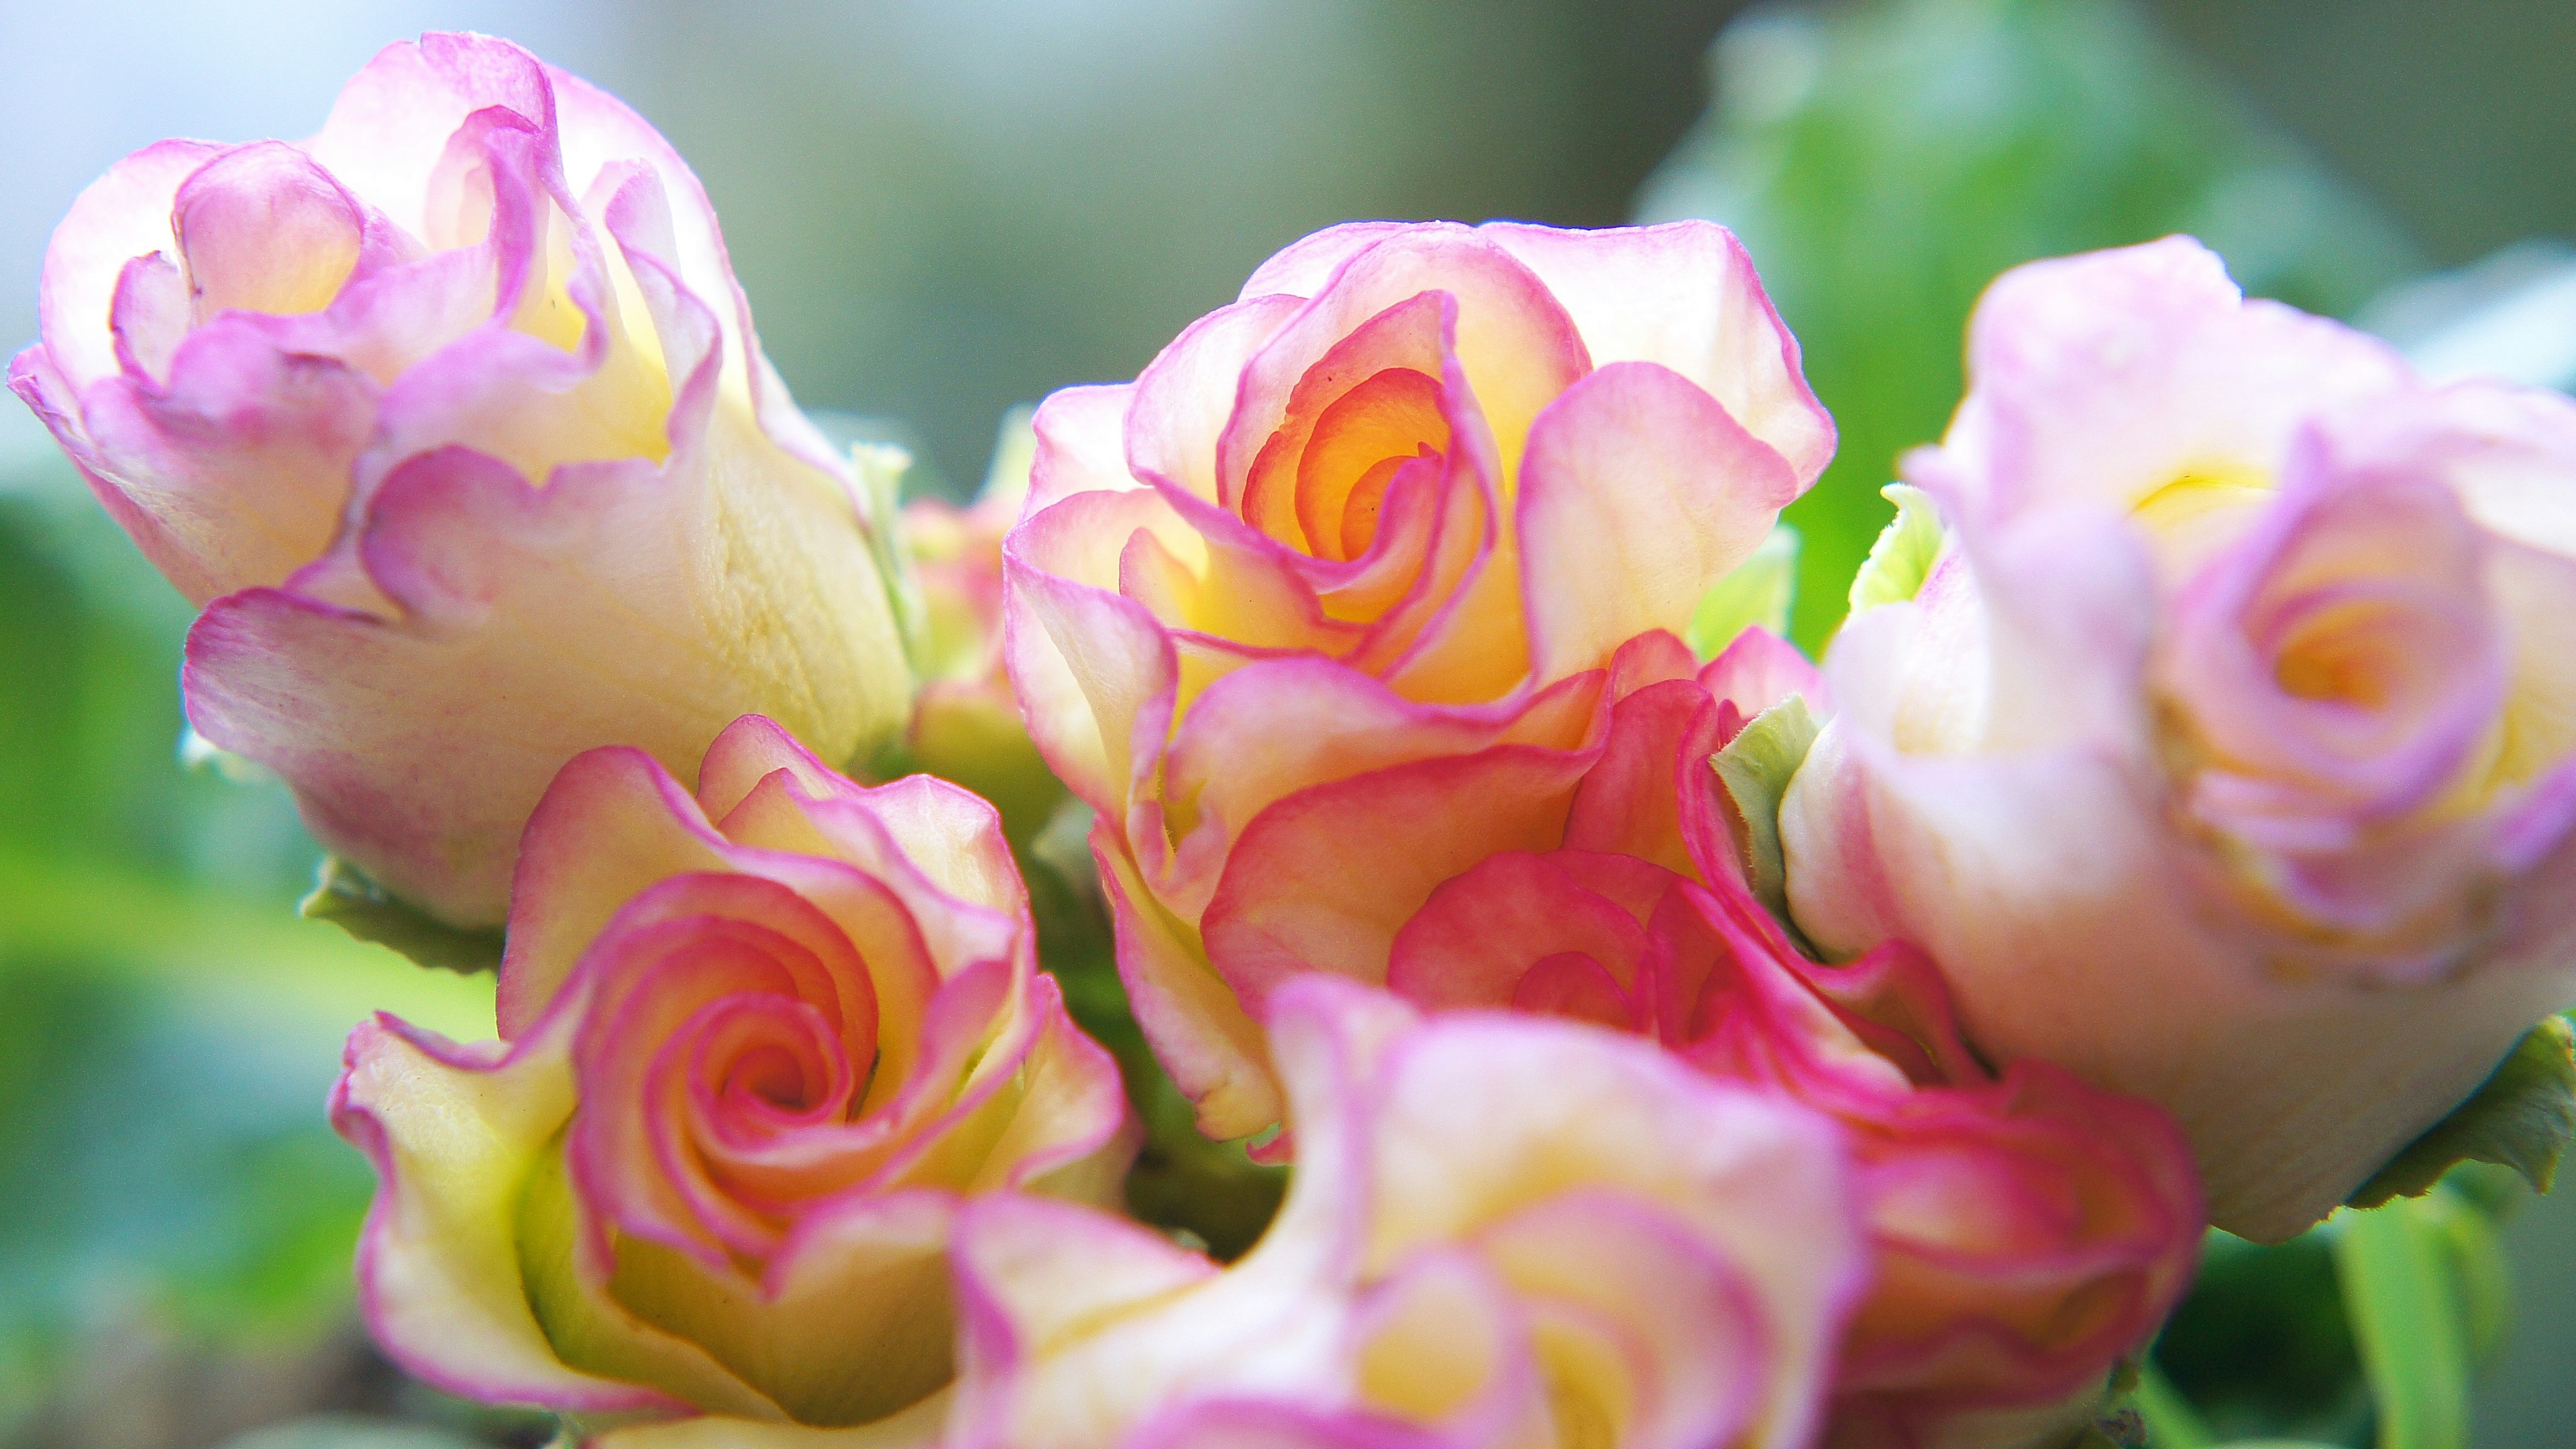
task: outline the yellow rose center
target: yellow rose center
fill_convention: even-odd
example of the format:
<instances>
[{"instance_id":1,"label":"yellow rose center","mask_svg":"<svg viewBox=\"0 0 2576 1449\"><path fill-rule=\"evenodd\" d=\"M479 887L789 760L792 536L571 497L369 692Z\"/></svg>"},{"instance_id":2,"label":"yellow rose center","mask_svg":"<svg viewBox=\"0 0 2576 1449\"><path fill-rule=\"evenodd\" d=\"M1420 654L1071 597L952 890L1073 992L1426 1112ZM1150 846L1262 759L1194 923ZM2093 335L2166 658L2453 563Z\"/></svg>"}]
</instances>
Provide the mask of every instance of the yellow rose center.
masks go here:
<instances>
[{"instance_id":1,"label":"yellow rose center","mask_svg":"<svg viewBox=\"0 0 2576 1449\"><path fill-rule=\"evenodd\" d=\"M2167 577L2181 577L2236 536L2253 513L2272 498L2274 483L2264 471L2237 463L2196 464L2138 499L2130 515L2145 534Z\"/></svg>"}]
</instances>

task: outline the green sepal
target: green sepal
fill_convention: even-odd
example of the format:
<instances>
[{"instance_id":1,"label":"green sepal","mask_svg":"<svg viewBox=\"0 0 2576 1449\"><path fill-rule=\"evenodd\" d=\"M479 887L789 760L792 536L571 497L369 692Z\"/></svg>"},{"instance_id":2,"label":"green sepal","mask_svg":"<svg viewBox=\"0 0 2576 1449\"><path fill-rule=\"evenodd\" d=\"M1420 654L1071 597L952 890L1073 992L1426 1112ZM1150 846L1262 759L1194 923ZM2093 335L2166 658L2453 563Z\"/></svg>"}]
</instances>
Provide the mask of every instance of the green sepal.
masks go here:
<instances>
[{"instance_id":1,"label":"green sepal","mask_svg":"<svg viewBox=\"0 0 2576 1449\"><path fill-rule=\"evenodd\" d=\"M1854 577L1847 600L1851 616L1878 606L1911 600L1921 588L1940 552L1944 533L1930 497L1910 484L1892 483L1880 489L1881 495L1896 506L1897 514L1880 533Z\"/></svg>"},{"instance_id":2,"label":"green sepal","mask_svg":"<svg viewBox=\"0 0 2576 1449\"><path fill-rule=\"evenodd\" d=\"M864 522L868 546L909 664L917 680L926 672L930 648L928 612L906 537L901 499L906 475L912 471L915 456L906 448L892 443L862 441L851 444L850 454L858 495L865 508Z\"/></svg>"},{"instance_id":3,"label":"green sepal","mask_svg":"<svg viewBox=\"0 0 2576 1449\"><path fill-rule=\"evenodd\" d=\"M333 855L322 857L314 889L299 902L299 914L308 919L328 921L356 939L388 947L421 966L466 973L497 969L502 957L504 934L499 928L472 930L450 926L403 902L352 865Z\"/></svg>"},{"instance_id":4,"label":"green sepal","mask_svg":"<svg viewBox=\"0 0 2576 1449\"><path fill-rule=\"evenodd\" d=\"M1804 948L1788 909L1785 858L1778 830L1778 811L1789 784L1817 738L1819 728L1803 697L1794 695L1757 715L1710 760L1730 805L1732 831L1753 893Z\"/></svg>"},{"instance_id":5,"label":"green sepal","mask_svg":"<svg viewBox=\"0 0 2576 1449\"><path fill-rule=\"evenodd\" d=\"M1705 593L1682 632L1686 643L1703 662L1713 658L1748 627L1759 626L1776 635L1787 635L1801 538L1793 527L1777 524L1754 551Z\"/></svg>"},{"instance_id":6,"label":"green sepal","mask_svg":"<svg viewBox=\"0 0 2576 1449\"><path fill-rule=\"evenodd\" d=\"M2560 1161L2576 1134L2576 1030L2565 1017L2552 1016L2529 1031L2476 1092L2364 1183L2348 1200L2352 1207L2372 1209L2398 1196L2417 1197L2429 1191L2454 1165L2468 1160L2511 1168L2539 1191L2549 1191Z\"/></svg>"}]
</instances>

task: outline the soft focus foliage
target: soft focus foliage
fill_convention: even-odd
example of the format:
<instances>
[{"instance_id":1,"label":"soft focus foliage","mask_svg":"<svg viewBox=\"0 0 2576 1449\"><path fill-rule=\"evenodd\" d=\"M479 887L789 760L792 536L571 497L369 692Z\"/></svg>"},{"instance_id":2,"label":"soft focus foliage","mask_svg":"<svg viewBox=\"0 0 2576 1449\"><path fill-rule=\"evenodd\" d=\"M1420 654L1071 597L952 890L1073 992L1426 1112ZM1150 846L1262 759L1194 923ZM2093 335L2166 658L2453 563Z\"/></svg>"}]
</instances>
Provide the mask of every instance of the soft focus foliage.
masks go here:
<instances>
[{"instance_id":1,"label":"soft focus foliage","mask_svg":"<svg viewBox=\"0 0 2576 1449\"><path fill-rule=\"evenodd\" d=\"M1806 353L1810 380L1842 430L1841 450L1819 486L1786 515L1805 539L1792 637L1814 648L1841 618L1845 585L1888 514L1873 493L1893 477L1898 453L1938 434L1961 390L1959 338L1972 301L1996 274L2025 260L2191 232L2226 254L2249 290L2340 316L2405 274L2411 249L2387 222L2167 42L2123 0L1890 0L1877 4L1768 7L1731 27L1711 55L1715 105L1642 194L1642 218L1712 217L1744 237Z\"/></svg>"}]
</instances>

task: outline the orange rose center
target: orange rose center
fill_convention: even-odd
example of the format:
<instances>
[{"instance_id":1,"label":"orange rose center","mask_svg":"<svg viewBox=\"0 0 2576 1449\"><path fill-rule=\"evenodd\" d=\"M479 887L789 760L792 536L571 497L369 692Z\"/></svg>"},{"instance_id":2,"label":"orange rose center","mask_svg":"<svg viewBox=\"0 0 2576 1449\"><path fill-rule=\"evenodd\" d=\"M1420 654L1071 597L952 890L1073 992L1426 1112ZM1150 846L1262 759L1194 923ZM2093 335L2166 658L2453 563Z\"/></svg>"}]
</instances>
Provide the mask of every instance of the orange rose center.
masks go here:
<instances>
[{"instance_id":1,"label":"orange rose center","mask_svg":"<svg viewBox=\"0 0 2576 1449\"><path fill-rule=\"evenodd\" d=\"M1298 463L1294 498L1296 515L1311 555L1336 562L1361 557L1376 540L1380 514L1395 476L1409 463L1438 459L1450 443L1449 427L1439 408L1440 384L1435 378L1410 368L1387 368L1363 380L1323 410Z\"/></svg>"}]
</instances>

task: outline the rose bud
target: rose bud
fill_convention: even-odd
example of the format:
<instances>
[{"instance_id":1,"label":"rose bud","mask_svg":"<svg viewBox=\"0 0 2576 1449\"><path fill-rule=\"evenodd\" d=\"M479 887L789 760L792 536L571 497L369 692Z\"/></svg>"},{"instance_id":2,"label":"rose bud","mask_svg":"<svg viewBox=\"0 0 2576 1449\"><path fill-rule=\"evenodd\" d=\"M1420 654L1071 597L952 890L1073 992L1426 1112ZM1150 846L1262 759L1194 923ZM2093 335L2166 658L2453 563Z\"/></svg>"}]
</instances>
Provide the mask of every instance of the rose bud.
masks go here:
<instances>
[{"instance_id":1,"label":"rose bud","mask_svg":"<svg viewBox=\"0 0 2576 1449\"><path fill-rule=\"evenodd\" d=\"M711 746L694 796L646 754L620 747L586 753L566 767L537 810L520 863L498 1004L500 1040L457 1045L385 1016L355 1032L332 1106L335 1125L373 1158L381 1183L358 1252L362 1308L377 1342L416 1378L479 1400L543 1405L589 1421L692 1417L833 1427L877 1420L925 1400L950 1378L953 1331L945 1246L961 1205L977 1193L1020 1188L1094 1202L1115 1202L1132 1142L1115 1063L1069 1022L1053 979L1037 972L1025 895L989 805L927 776L864 789L836 776L771 722L746 717Z\"/></svg>"},{"instance_id":2,"label":"rose bud","mask_svg":"<svg viewBox=\"0 0 2576 1449\"><path fill-rule=\"evenodd\" d=\"M1791 785L1780 819L1795 920L1815 942L1844 953L1896 936L1928 947L1952 981L1967 1038L1991 1061L2045 1060L2169 1108L2191 1139L2219 1226L2256 1239L2282 1239L2322 1217L2473 1091L2537 1019L2576 1000L2576 541L2576 402L2494 383L2426 384L2377 341L2237 292L2212 254L2182 239L2022 267L1993 286L1970 327L1970 391L1944 442L1905 465L1952 526L1917 591L1853 617L1828 662L1842 708Z\"/></svg>"},{"instance_id":3,"label":"rose bud","mask_svg":"<svg viewBox=\"0 0 2576 1449\"><path fill-rule=\"evenodd\" d=\"M716 732L740 713L765 712L839 763L870 749L902 723L909 681L846 461L834 458L762 357L704 190L666 141L621 102L497 39L437 34L387 48L349 83L319 134L299 144L165 141L131 155L82 195L54 236L42 279L42 341L13 360L9 377L144 552L204 613L190 637L185 675L190 720L205 738L284 776L316 836L387 888L457 927L499 922L520 829L557 768L586 747L633 743L685 778Z\"/></svg>"}]
</instances>

